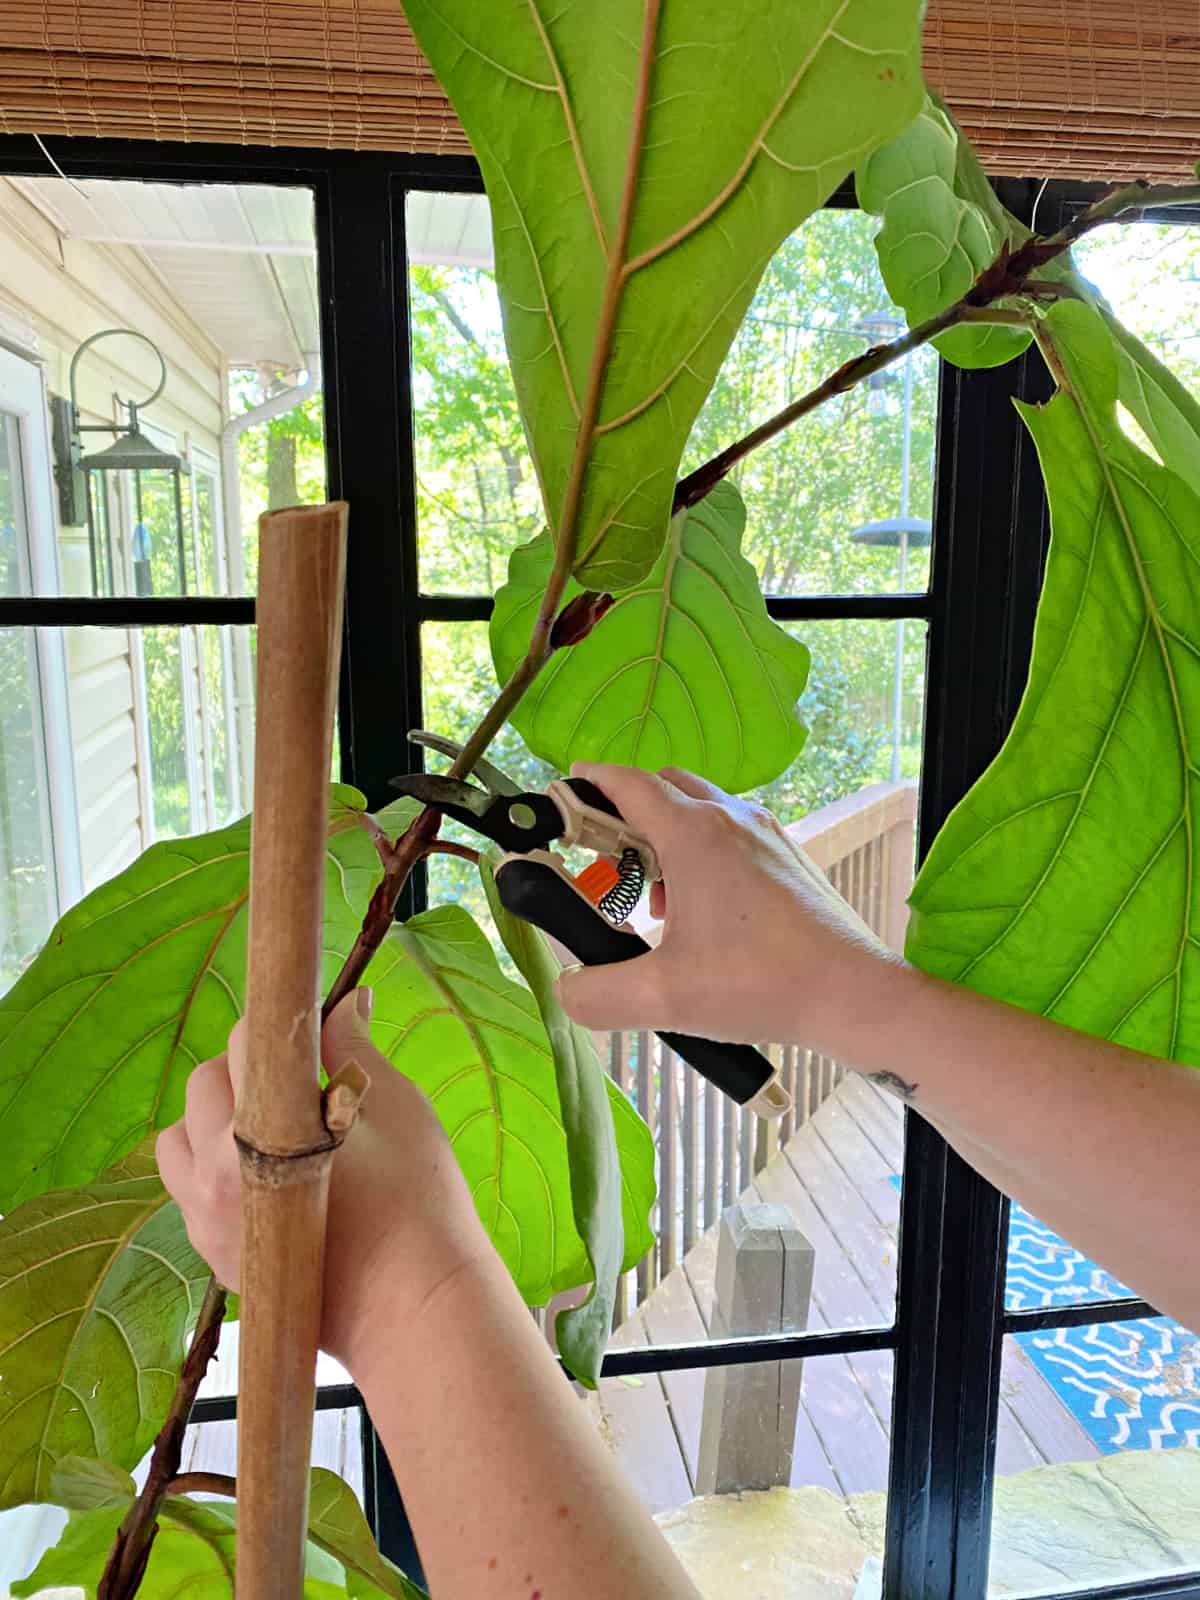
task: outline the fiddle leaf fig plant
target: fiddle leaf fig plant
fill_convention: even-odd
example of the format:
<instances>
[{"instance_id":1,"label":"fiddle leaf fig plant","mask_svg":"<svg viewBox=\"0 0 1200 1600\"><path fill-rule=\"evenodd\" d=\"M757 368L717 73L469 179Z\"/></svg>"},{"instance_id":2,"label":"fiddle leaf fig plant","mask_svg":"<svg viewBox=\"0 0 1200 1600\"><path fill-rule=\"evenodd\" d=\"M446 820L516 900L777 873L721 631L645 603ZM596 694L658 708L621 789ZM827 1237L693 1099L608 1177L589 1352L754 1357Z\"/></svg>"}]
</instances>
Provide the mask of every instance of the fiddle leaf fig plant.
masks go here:
<instances>
[{"instance_id":1,"label":"fiddle leaf fig plant","mask_svg":"<svg viewBox=\"0 0 1200 1600\"><path fill-rule=\"evenodd\" d=\"M172 1397L186 1335L199 1310L209 1272L187 1240L181 1216L159 1180L150 1139L90 1184L41 1196L10 1212L0 1229L0 1349L5 1350L0 1388L0 1507L56 1499L61 1487L54 1475L63 1457L94 1455L124 1469L135 1467L154 1439Z\"/></svg>"},{"instance_id":2,"label":"fiddle leaf fig plant","mask_svg":"<svg viewBox=\"0 0 1200 1600\"><path fill-rule=\"evenodd\" d=\"M1200 189L1132 184L1083 209L1057 234L1038 238L1003 210L952 114L919 81L919 0L852 0L798 7L790 0L618 0L601 8L406 0L409 19L471 138L489 191L504 335L541 494L545 531L514 553L490 628L497 694L451 771L465 777L508 720L558 770L580 756L689 767L735 792L771 782L801 753L808 649L772 621L741 548L746 512L731 476L750 452L927 342L963 366L993 366L1037 346L1059 391L1045 408L1024 408L1047 481L1054 531L1027 695L1006 746L942 831L917 882L908 953L920 965L1024 1006L1178 1060L1200 1063L1194 835L1200 708L1200 408L1175 377L1119 323L1070 261L1069 246L1092 228L1200 196ZM249 818L212 834L158 845L68 913L0 1008L0 1505L50 1501L72 1512L62 1539L15 1592L68 1583L108 1600L179 1593L230 1594L236 1554L236 1482L182 1472L183 1427L227 1310L153 1170L152 1135L178 1117L191 1068L221 1050L244 1002ZM617 1282L649 1246L655 1157L650 1132L603 1070L593 1040L557 1008L551 948L498 902L492 857L477 861L496 936L524 981L505 976L487 932L460 906L439 906L397 924L396 902L414 866L440 848L438 815L405 801L372 817L353 789L331 792L325 913L326 1011L364 978L375 987L374 1042L430 1095L495 1245L530 1304L574 1288L586 1297L557 1321L558 1348L570 1372L594 1386L610 1332ZM688 434L773 252L854 168L861 203L882 219L876 241L884 280L910 321L904 337L856 356L676 482ZM378 1553L348 1484L319 1471L312 1480L306 1594L412 1597L416 1586ZM154 1442L141 1489L128 1475Z\"/></svg>"},{"instance_id":3,"label":"fiddle leaf fig plant","mask_svg":"<svg viewBox=\"0 0 1200 1600\"><path fill-rule=\"evenodd\" d=\"M1004 248L1020 246L1030 233L999 203L971 147L944 106L930 94L913 122L896 138L869 155L855 171L858 204L883 220L875 239L881 274L890 296L903 309L910 325L917 326L963 297ZM1029 329L987 325L954 327L932 342L941 356L963 367L990 367L1010 361L1031 342Z\"/></svg>"},{"instance_id":4,"label":"fiddle leaf fig plant","mask_svg":"<svg viewBox=\"0 0 1200 1600\"><path fill-rule=\"evenodd\" d=\"M407 0L405 14L473 142L492 206L497 279L512 370L555 547L584 587L618 592L644 579L663 545L683 446L771 255L875 144L903 127L921 104L919 6L882 0L798 6L787 0L732 0L718 8L676 0L617 0L603 7L478 6L471 0Z\"/></svg>"},{"instance_id":5,"label":"fiddle leaf fig plant","mask_svg":"<svg viewBox=\"0 0 1200 1600\"><path fill-rule=\"evenodd\" d=\"M915 889L908 951L922 966L1081 1029L1157 1056L1200 1064L1196 905L1197 716L1200 706L1200 498L1180 474L1155 461L1122 431L1118 418L1119 360L1108 322L1094 307L1072 299L1051 307L1036 334L1060 386L1048 406L1020 408L1038 449L1049 492L1053 533L1028 686L1004 750L942 829ZM1191 455L1200 460L1200 435L1193 435Z\"/></svg>"},{"instance_id":6,"label":"fiddle leaf fig plant","mask_svg":"<svg viewBox=\"0 0 1200 1600\"><path fill-rule=\"evenodd\" d=\"M809 650L770 620L755 571L739 552L747 512L735 487L726 480L691 510L676 512L656 564L642 581L620 593L600 626L573 649L556 653L511 717L532 752L563 771L576 759L606 760L651 768L674 765L697 771L734 793L767 783L791 764L802 748L806 732L796 709L808 676ZM499 679L509 676L521 658L554 556L546 533L512 553L507 584L499 591L491 624L492 655Z\"/></svg>"}]
</instances>

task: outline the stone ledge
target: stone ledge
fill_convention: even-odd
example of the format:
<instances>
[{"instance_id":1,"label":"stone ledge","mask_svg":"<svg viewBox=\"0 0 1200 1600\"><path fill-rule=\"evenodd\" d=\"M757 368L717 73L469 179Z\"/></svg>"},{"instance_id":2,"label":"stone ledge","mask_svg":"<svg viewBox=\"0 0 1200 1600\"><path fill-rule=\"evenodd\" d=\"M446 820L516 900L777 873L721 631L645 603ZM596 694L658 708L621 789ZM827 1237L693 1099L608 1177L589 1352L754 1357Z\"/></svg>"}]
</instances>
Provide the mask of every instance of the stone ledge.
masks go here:
<instances>
[{"instance_id":1,"label":"stone ledge","mask_svg":"<svg viewBox=\"0 0 1200 1600\"><path fill-rule=\"evenodd\" d=\"M997 1480L990 1595L1028 1595L1200 1569L1200 1448L1168 1451L1133 1451L1084 1463L1047 1466ZM884 1546L884 1495L862 1494L842 1500L823 1488L809 1487L703 1497L655 1519L706 1600L836 1600L867 1600L878 1593L878 1566Z\"/></svg>"}]
</instances>

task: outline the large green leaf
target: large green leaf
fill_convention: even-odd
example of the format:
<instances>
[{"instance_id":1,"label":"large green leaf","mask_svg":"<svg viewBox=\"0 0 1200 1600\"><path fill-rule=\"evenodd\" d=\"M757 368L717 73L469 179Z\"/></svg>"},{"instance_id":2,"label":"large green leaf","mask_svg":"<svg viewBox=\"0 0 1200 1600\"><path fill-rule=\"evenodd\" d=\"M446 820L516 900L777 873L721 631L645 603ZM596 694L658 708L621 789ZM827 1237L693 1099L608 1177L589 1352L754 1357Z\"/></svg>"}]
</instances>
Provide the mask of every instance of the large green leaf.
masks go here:
<instances>
[{"instance_id":1,"label":"large green leaf","mask_svg":"<svg viewBox=\"0 0 1200 1600\"><path fill-rule=\"evenodd\" d=\"M629 1115L641 1147L634 1160L620 1160L614 1123L614 1097L631 1113L631 1109L602 1068L592 1034L570 1020L559 1004L553 986L561 970L540 930L508 912L500 900L493 877L499 854L491 852L481 860L480 870L492 915L505 945L531 989L551 1044L568 1157L573 1216L589 1260L592 1289L583 1305L559 1313L555 1323L558 1350L573 1376L595 1388L611 1332L617 1280L624 1261L622 1177L645 1184L634 1212L644 1220L654 1200L654 1154L652 1134L639 1116ZM653 1242L648 1232L636 1258Z\"/></svg>"},{"instance_id":2,"label":"large green leaf","mask_svg":"<svg viewBox=\"0 0 1200 1600\"><path fill-rule=\"evenodd\" d=\"M1104 321L1116 347L1120 401L1138 422L1160 458L1200 495L1200 404L1171 371L1103 306Z\"/></svg>"},{"instance_id":3,"label":"large green leaf","mask_svg":"<svg viewBox=\"0 0 1200 1600\"><path fill-rule=\"evenodd\" d=\"M136 1485L129 1473L104 1459L67 1455L59 1460L50 1476L50 1489L47 1498L51 1503L64 1508L81 1511L128 1505L136 1495Z\"/></svg>"},{"instance_id":4,"label":"large green leaf","mask_svg":"<svg viewBox=\"0 0 1200 1600\"><path fill-rule=\"evenodd\" d=\"M120 876L93 892L60 921L37 960L0 1002L0 1210L51 1189L90 1181L146 1135L180 1116L186 1079L195 1064L222 1051L242 1005L246 956L249 818L219 831L154 845ZM361 917L380 870L358 791L338 786L333 792L326 877L325 979L331 982L361 925ZM408 800L389 810L384 821L396 832L417 808Z\"/></svg>"},{"instance_id":5,"label":"large green leaf","mask_svg":"<svg viewBox=\"0 0 1200 1600\"><path fill-rule=\"evenodd\" d=\"M168 1495L159 1512L159 1527L138 1592L140 1600L177 1600L185 1591L189 1600L233 1600L236 1547L236 1510L232 1504L196 1501ZM87 1600L95 1600L97 1586L126 1508L119 1506L72 1514L57 1545L45 1554L31 1576L11 1586L15 1597L31 1596L49 1587L82 1588ZM342 1564L311 1541L306 1551L306 1580L303 1587L304 1600L333 1600L347 1594Z\"/></svg>"},{"instance_id":6,"label":"large green leaf","mask_svg":"<svg viewBox=\"0 0 1200 1600\"><path fill-rule=\"evenodd\" d=\"M358 1500L350 1486L335 1473L316 1468L312 1473L308 1516L310 1541L338 1560L344 1568L346 1588L353 1600L426 1600L425 1593L379 1552Z\"/></svg>"},{"instance_id":7,"label":"large green leaf","mask_svg":"<svg viewBox=\"0 0 1200 1600\"><path fill-rule=\"evenodd\" d=\"M189 1245L180 1213L160 1182L149 1141L87 1187L55 1191L28 1202L0 1222L0 1507L54 1499L54 1470L63 1456L101 1457L127 1469L136 1465L153 1440L166 1412L183 1357L186 1333L198 1310L210 1272Z\"/></svg>"},{"instance_id":8,"label":"large green leaf","mask_svg":"<svg viewBox=\"0 0 1200 1600\"><path fill-rule=\"evenodd\" d=\"M591 1278L587 1252L574 1225L567 1148L550 1044L532 995L503 975L485 935L462 908L452 905L423 913L393 931L366 975L376 994L371 1027L374 1043L432 1098L489 1233L528 1304L541 1304L558 1292L583 1284ZM646 1248L645 1214L626 1217L626 1267L634 1265ZM653 1179L638 1171L629 1174L634 1199L653 1193Z\"/></svg>"},{"instance_id":9,"label":"large green leaf","mask_svg":"<svg viewBox=\"0 0 1200 1600\"><path fill-rule=\"evenodd\" d=\"M1021 408L1038 447L1051 503L1053 533L1027 691L1003 751L942 828L914 890L907 954L919 965L1063 1022L1158 1056L1200 1065L1200 1004L1195 851L1200 714L1200 499L1178 474L1159 465L1127 438L1118 424L1119 362L1108 325L1095 307L1067 301L1049 311L1041 335L1064 387L1045 408Z\"/></svg>"},{"instance_id":10,"label":"large green leaf","mask_svg":"<svg viewBox=\"0 0 1200 1600\"><path fill-rule=\"evenodd\" d=\"M769 783L795 759L807 734L795 707L808 677L809 651L769 619L753 567L739 554L746 510L734 485L724 481L687 514L674 517L668 540L648 578L621 596L586 640L553 656L511 717L533 753L565 771L575 759L609 760L652 769L673 763L697 772L733 793ZM543 534L512 554L508 581L497 596L490 636L496 674L505 681L523 654L553 557L549 537Z\"/></svg>"},{"instance_id":11,"label":"large green leaf","mask_svg":"<svg viewBox=\"0 0 1200 1600\"><path fill-rule=\"evenodd\" d=\"M943 104L928 96L917 118L895 138L866 157L855 172L859 205L884 219L875 240L882 275L890 296L904 309L909 325L915 328L964 296L980 273L996 259L1003 244L1020 244L1029 233L997 200L970 145ZM933 343L943 356L963 367L992 367L1012 359L1029 344L1030 334L1005 326L963 326L943 335Z\"/></svg>"},{"instance_id":12,"label":"large green leaf","mask_svg":"<svg viewBox=\"0 0 1200 1600\"><path fill-rule=\"evenodd\" d=\"M663 542L678 463L688 434L774 248L822 203L860 157L907 122L921 103L918 0L728 0L721 6L685 0L609 0L603 5L549 6L534 0L404 0L409 21L472 140L491 201L498 278L510 360L551 527L557 539L570 515L571 483L579 489L577 573L588 587L618 591L645 577Z\"/></svg>"}]
</instances>

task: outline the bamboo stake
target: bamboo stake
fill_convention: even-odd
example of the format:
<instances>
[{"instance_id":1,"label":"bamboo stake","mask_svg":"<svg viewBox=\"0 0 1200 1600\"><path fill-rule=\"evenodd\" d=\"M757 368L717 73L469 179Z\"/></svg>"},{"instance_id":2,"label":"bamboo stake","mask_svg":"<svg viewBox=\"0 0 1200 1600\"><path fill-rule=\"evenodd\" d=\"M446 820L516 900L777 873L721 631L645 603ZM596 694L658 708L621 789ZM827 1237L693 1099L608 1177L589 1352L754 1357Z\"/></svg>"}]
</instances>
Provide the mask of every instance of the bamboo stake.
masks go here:
<instances>
[{"instance_id":1,"label":"bamboo stake","mask_svg":"<svg viewBox=\"0 0 1200 1600\"><path fill-rule=\"evenodd\" d=\"M242 1165L242 1240L238 1447L239 1524L236 1584L237 1600L290 1600L301 1595L329 1172L338 1137L326 1125L318 1083L321 938L332 726L340 649L347 507L339 504L269 513L260 518L256 755L251 853L245 1073L233 1123Z\"/></svg>"}]
</instances>

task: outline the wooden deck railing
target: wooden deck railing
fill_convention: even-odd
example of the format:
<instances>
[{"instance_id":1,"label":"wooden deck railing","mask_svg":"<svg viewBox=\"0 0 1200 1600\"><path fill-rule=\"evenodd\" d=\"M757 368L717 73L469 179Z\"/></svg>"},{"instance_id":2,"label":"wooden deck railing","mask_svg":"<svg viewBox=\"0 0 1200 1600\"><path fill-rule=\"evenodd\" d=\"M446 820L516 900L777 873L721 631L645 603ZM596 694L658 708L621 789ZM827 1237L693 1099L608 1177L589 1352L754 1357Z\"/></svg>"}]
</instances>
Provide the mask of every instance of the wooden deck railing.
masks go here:
<instances>
[{"instance_id":1,"label":"wooden deck railing","mask_svg":"<svg viewBox=\"0 0 1200 1600\"><path fill-rule=\"evenodd\" d=\"M654 1134L658 1163L659 1197L655 1217L656 1248L619 1287L614 1321L619 1324L651 1291L754 1178L776 1152L833 1091L843 1071L835 1061L797 1045L762 1046L780 1066L784 1084L793 1098L793 1109L777 1123L766 1123L734 1105L647 1032L607 1035L610 1070L617 1084L631 1097ZM871 928L894 950L902 947L914 861L916 785L883 783L870 786L813 814L787 829Z\"/></svg>"}]
</instances>

